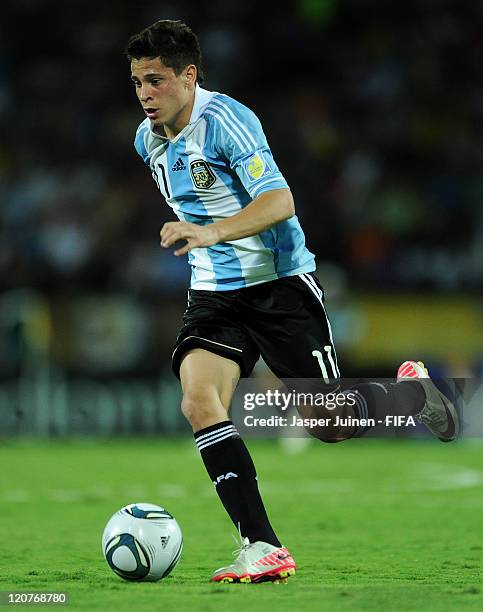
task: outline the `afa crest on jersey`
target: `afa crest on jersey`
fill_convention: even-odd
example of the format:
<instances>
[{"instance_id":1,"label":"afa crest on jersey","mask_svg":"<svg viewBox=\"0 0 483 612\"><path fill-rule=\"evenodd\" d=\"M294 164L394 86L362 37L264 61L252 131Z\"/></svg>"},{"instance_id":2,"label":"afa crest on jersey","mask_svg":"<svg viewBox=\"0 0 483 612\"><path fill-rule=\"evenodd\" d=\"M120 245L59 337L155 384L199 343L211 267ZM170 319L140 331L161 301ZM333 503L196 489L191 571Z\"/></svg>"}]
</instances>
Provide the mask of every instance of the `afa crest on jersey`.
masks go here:
<instances>
[{"instance_id":1,"label":"afa crest on jersey","mask_svg":"<svg viewBox=\"0 0 483 612\"><path fill-rule=\"evenodd\" d=\"M243 161L243 166L244 170L250 181L250 182L254 182L267 175L272 173L272 170L265 157L263 153L260 151L255 153Z\"/></svg>"},{"instance_id":2,"label":"afa crest on jersey","mask_svg":"<svg viewBox=\"0 0 483 612\"><path fill-rule=\"evenodd\" d=\"M195 160L190 163L190 170L192 179L194 184L196 188L201 189L208 189L216 182L216 177L214 173L208 164L205 160Z\"/></svg>"}]
</instances>

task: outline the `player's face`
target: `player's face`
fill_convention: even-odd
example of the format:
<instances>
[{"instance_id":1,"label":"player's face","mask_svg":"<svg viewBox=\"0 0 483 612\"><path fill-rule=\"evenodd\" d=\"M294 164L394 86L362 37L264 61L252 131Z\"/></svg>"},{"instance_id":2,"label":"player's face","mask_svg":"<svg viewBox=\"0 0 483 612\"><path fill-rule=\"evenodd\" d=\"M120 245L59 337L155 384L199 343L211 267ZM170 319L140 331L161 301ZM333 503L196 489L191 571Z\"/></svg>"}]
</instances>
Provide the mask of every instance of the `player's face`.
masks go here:
<instances>
[{"instance_id":1,"label":"player's face","mask_svg":"<svg viewBox=\"0 0 483 612\"><path fill-rule=\"evenodd\" d=\"M165 66L158 56L157 58L144 58L131 60L131 78L135 86L137 96L143 108L146 115L150 120L153 128L157 126L163 126L172 131L180 131L189 121L192 106L194 89L196 81L196 68L192 65L187 66L179 75L175 74L173 68Z\"/></svg>"}]
</instances>

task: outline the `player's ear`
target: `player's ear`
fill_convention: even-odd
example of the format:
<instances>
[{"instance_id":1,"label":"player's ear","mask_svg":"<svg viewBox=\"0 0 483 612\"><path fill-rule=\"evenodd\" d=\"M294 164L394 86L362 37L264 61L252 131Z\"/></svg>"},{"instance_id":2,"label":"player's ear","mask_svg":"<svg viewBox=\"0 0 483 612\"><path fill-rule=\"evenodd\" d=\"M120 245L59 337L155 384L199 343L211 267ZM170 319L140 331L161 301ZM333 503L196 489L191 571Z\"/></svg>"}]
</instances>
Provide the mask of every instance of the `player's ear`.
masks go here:
<instances>
[{"instance_id":1,"label":"player's ear","mask_svg":"<svg viewBox=\"0 0 483 612\"><path fill-rule=\"evenodd\" d=\"M189 64L183 71L183 79L187 88L189 85L193 85L196 83L197 73L197 69L195 65L193 64Z\"/></svg>"}]
</instances>

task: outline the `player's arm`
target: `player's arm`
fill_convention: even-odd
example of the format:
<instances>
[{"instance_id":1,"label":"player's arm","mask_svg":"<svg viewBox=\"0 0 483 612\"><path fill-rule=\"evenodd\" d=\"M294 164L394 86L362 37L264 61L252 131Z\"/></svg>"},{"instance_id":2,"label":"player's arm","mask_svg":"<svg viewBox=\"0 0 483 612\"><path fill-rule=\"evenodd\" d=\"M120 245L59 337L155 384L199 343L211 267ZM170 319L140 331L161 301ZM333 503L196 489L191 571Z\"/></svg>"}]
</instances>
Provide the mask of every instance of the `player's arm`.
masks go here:
<instances>
[{"instance_id":1,"label":"player's arm","mask_svg":"<svg viewBox=\"0 0 483 612\"><path fill-rule=\"evenodd\" d=\"M179 240L187 240L186 244L174 252L175 256L180 256L197 247L208 247L218 243L236 240L261 233L276 224L293 216L295 212L293 197L289 189L285 188L265 191L257 197L241 211L234 215L208 225L202 226L186 222L167 222L160 231L161 246L167 248Z\"/></svg>"},{"instance_id":2,"label":"player's arm","mask_svg":"<svg viewBox=\"0 0 483 612\"><path fill-rule=\"evenodd\" d=\"M236 173L240 183L252 201L234 215L204 226L182 222L165 224L161 232L161 245L167 248L183 238L188 243L174 252L177 256L182 255L197 247L208 247L222 242L233 241L258 234L294 215L294 203L288 184L280 172L274 160L259 120L249 108L227 97L216 100L210 114L211 156L227 161L232 171Z\"/></svg>"}]
</instances>

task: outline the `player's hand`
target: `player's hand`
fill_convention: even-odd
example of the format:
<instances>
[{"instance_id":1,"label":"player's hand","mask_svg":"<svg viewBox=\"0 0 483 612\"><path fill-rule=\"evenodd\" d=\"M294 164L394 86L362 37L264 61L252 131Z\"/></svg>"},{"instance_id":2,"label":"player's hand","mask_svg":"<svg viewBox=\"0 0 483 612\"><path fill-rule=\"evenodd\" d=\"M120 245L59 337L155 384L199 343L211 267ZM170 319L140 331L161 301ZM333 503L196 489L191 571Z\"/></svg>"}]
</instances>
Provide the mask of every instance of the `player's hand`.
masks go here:
<instances>
[{"instance_id":1,"label":"player's hand","mask_svg":"<svg viewBox=\"0 0 483 612\"><path fill-rule=\"evenodd\" d=\"M211 224L204 226L186 222L169 222L164 224L160 232L160 243L163 248L168 248L180 240L186 240L186 244L182 247L174 251L174 255L179 256L183 255L197 247L209 247L219 242L219 235L215 224Z\"/></svg>"}]
</instances>

